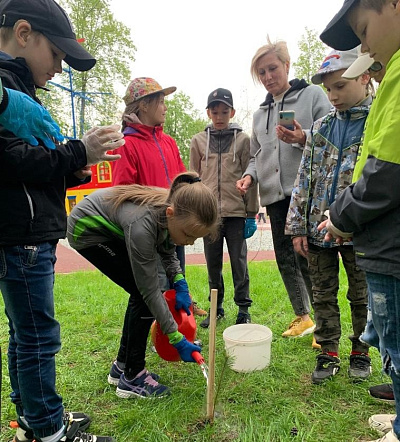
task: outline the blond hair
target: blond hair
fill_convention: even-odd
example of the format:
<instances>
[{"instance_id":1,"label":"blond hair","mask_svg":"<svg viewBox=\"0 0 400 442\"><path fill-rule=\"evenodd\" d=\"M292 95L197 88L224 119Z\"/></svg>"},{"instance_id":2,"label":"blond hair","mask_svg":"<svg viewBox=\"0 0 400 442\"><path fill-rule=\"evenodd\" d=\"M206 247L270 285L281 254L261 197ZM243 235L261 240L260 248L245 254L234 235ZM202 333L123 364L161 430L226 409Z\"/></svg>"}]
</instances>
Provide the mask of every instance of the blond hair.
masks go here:
<instances>
[{"instance_id":1,"label":"blond hair","mask_svg":"<svg viewBox=\"0 0 400 442\"><path fill-rule=\"evenodd\" d=\"M129 115L134 114L140 119L139 115L141 110L141 105L146 104L155 110L164 94L161 92L157 93L152 94L143 97L131 103L126 106L123 115ZM126 120L122 120L122 132L126 128L127 124Z\"/></svg>"},{"instance_id":2,"label":"blond hair","mask_svg":"<svg viewBox=\"0 0 400 442\"><path fill-rule=\"evenodd\" d=\"M215 239L217 235L220 222L218 211L217 199L212 191L202 183L197 173L189 171L176 176L169 190L156 187L136 185L137 184L115 186L111 189L111 193L108 199L112 201L115 210L122 204L127 201L131 201L139 205L145 205L162 217L169 206L174 207L174 216L183 222L196 220L195 226L205 227L209 230L211 238Z\"/></svg>"},{"instance_id":3,"label":"blond hair","mask_svg":"<svg viewBox=\"0 0 400 442\"><path fill-rule=\"evenodd\" d=\"M270 53L274 53L280 61L284 64L288 63L290 66L290 57L287 46L287 42L280 40L273 42L272 43L268 35L267 38L267 44L260 47L256 52L252 59L251 63L250 72L254 82L260 82L258 70L258 63L261 58L266 55Z\"/></svg>"}]
</instances>

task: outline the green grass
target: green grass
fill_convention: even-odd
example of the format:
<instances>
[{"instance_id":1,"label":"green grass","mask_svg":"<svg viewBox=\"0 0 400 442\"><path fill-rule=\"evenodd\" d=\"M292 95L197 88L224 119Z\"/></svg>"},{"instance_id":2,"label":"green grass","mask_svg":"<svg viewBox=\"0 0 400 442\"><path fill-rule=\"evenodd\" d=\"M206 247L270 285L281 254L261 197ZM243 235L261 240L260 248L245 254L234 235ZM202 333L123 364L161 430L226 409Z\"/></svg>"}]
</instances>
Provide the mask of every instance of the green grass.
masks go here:
<instances>
[{"instance_id":1,"label":"green grass","mask_svg":"<svg viewBox=\"0 0 400 442\"><path fill-rule=\"evenodd\" d=\"M216 377L219 388L216 406L216 417L213 425L205 424L206 384L200 369L196 364L172 363L161 360L156 353L148 351L147 368L161 375L162 382L171 388L172 394L169 398L157 400L120 399L115 394L115 388L107 384L108 370L117 352L127 299L126 293L97 271L56 276L55 292L57 317L61 324L63 346L57 357L57 386L67 409L87 412L93 417L91 431L114 436L117 442L208 441L226 442L231 441L254 442L302 441L319 442L372 440L379 436L368 428L368 416L378 413L394 413L394 407L374 401L368 394L368 387L389 380L381 375L380 359L377 351L372 349L373 374L368 382L352 383L347 375L351 328L349 306L346 299L347 281L341 268L341 287L339 295L342 317L342 337L340 345L342 368L333 380L319 386L311 385L310 377L315 365L316 352L311 349L311 335L297 339L283 339L281 334L293 318L293 312L279 275L275 262L250 262L249 267L253 305L251 309L252 322L269 326L273 333L271 364L264 370L246 374L233 372L226 364L222 333L224 328L235 323L237 309L233 302L232 280L229 266L224 267L226 291L226 318L217 325ZM8 397L10 390L6 367L7 325L4 314L0 320L0 343L2 350L3 376L1 430L1 441L12 439L12 433L7 426L9 420L15 418L15 410ZM194 299L204 308L208 307L207 273L205 266L187 266L187 278ZM204 344L203 356L208 357L208 331L198 327L198 337ZM291 436L292 427L297 427L297 437Z\"/></svg>"}]
</instances>

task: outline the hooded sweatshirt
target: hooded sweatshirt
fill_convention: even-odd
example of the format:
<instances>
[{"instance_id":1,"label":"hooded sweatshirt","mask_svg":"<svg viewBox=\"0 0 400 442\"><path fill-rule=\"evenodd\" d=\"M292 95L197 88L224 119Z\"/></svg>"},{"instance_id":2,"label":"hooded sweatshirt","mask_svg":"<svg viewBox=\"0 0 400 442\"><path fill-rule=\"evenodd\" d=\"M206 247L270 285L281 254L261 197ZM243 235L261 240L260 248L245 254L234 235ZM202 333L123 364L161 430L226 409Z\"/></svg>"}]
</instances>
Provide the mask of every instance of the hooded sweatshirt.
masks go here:
<instances>
[{"instance_id":1,"label":"hooded sweatshirt","mask_svg":"<svg viewBox=\"0 0 400 442\"><path fill-rule=\"evenodd\" d=\"M290 87L282 97L281 101L275 101L269 92L265 101L260 105L260 109L255 112L253 118L253 126L250 146L251 158L249 164L243 176L250 175L253 180L253 184L259 183L260 200L262 206L267 206L278 201L282 200L291 195L292 190L302 155L303 146L296 144L288 144L277 138L275 129L279 122L279 110L294 110L296 119L307 134L313 122L327 114L331 108L331 104L322 88L314 85L309 85L303 80L295 79L290 82Z\"/></svg>"},{"instance_id":2,"label":"hooded sweatshirt","mask_svg":"<svg viewBox=\"0 0 400 442\"><path fill-rule=\"evenodd\" d=\"M221 217L254 217L258 210L257 188L254 188L243 198L236 189L236 181L241 178L248 165L250 157L250 140L237 123L231 123L226 130L216 130L212 124L207 126L204 131L197 134L191 139L190 154L190 169L197 172L205 185L212 189L217 197Z\"/></svg>"}]
</instances>

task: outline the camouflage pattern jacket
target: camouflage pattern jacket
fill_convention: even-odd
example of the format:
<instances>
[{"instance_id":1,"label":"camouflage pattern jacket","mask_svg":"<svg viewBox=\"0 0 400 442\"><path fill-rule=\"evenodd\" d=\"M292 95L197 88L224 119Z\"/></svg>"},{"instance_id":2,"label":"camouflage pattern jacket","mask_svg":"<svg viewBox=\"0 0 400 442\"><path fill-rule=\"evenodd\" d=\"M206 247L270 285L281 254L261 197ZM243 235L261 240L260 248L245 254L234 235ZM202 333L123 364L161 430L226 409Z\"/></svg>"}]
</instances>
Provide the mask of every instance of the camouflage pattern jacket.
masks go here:
<instances>
[{"instance_id":1,"label":"camouflage pattern jacket","mask_svg":"<svg viewBox=\"0 0 400 442\"><path fill-rule=\"evenodd\" d=\"M333 109L324 117L314 122L308 137L292 192L290 205L286 221L285 234L293 236L307 236L309 241L317 246L334 247L335 243L326 244L323 240L325 232L318 232L317 227L327 217L323 214L330 206L336 198L352 181L352 177L359 148L361 143L365 122L368 115L372 99L368 96L361 104L346 111L338 111Z\"/></svg>"}]
</instances>

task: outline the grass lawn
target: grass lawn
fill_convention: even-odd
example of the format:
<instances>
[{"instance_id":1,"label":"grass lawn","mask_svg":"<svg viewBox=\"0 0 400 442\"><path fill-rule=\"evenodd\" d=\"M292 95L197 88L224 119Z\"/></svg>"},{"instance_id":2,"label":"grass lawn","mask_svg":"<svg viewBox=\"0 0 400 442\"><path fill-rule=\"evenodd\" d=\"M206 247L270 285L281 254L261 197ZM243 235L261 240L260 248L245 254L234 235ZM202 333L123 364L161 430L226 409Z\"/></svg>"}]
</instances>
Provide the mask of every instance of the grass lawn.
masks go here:
<instances>
[{"instance_id":1,"label":"grass lawn","mask_svg":"<svg viewBox=\"0 0 400 442\"><path fill-rule=\"evenodd\" d=\"M195 364L165 362L148 349L147 368L161 375L161 382L170 387L173 394L168 398L156 400L120 399L115 394L115 387L108 385L107 377L110 366L117 352L127 300L127 294L97 271L55 276L56 316L61 324L63 346L57 357L57 386L67 409L88 412L94 418L90 429L97 434L111 435L119 442L147 441L151 442L174 441L258 442L299 441L320 442L373 440L379 436L368 427L368 416L379 413L394 413L394 407L374 400L368 395L368 386L390 381L381 375L380 359L377 351L372 348L373 374L368 382L352 383L347 374L351 329L349 305L346 299L347 281L342 268L339 298L342 315L342 335L340 351L342 362L341 370L333 380L318 386L311 384L310 376L315 366L316 353L311 347L312 336L295 339L283 339L281 334L294 317L289 300L280 278L275 262L250 262L249 267L253 306L251 310L252 322L267 325L273 332L270 366L263 370L244 374L235 372L227 367L222 336L224 328L235 323L237 309L233 302L232 280L229 265L224 266L226 293L226 318L217 325L217 338L216 375L218 387L215 422L212 426L204 423L206 400L206 383L199 367ZM13 432L8 429L8 422L15 417L15 410L9 399L10 387L6 367L7 323L4 313L0 318L0 343L2 350L3 375L1 429L0 440L6 442L12 438ZM201 307L208 308L207 272L205 266L187 266L187 278L192 295ZM202 340L204 348L203 355L208 358L208 331L198 327L198 338ZM0 308L4 310L1 298Z\"/></svg>"}]
</instances>

